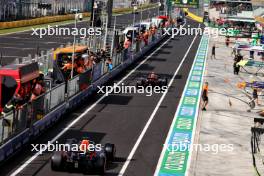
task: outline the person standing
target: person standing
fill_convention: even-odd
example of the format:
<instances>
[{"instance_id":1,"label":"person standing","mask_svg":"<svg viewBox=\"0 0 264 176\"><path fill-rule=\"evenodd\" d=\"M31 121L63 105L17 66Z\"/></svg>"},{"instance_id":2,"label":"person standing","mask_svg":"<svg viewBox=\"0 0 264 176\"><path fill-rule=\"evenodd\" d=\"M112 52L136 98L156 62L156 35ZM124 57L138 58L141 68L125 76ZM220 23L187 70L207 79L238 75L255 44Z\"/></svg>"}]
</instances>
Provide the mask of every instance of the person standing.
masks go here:
<instances>
[{"instance_id":1,"label":"person standing","mask_svg":"<svg viewBox=\"0 0 264 176\"><path fill-rule=\"evenodd\" d=\"M234 75L238 75L240 69L240 65L238 64L240 61L240 59L238 55L235 55L233 67L234 73Z\"/></svg>"},{"instance_id":2,"label":"person standing","mask_svg":"<svg viewBox=\"0 0 264 176\"><path fill-rule=\"evenodd\" d=\"M225 44L226 42L226 47L229 47L230 41L230 37L228 35L226 38Z\"/></svg>"},{"instance_id":3,"label":"person standing","mask_svg":"<svg viewBox=\"0 0 264 176\"><path fill-rule=\"evenodd\" d=\"M215 44L213 44L212 49L211 59L213 59L213 56L215 60L216 58L216 50L215 52L216 48Z\"/></svg>"},{"instance_id":4,"label":"person standing","mask_svg":"<svg viewBox=\"0 0 264 176\"><path fill-rule=\"evenodd\" d=\"M203 89L202 96L203 103L202 108L203 111L206 111L206 107L207 107L209 101L208 94L208 84L209 86L208 82L205 82Z\"/></svg>"},{"instance_id":5,"label":"person standing","mask_svg":"<svg viewBox=\"0 0 264 176\"><path fill-rule=\"evenodd\" d=\"M259 104L258 93L258 89L257 88L253 88L252 97L253 95L253 100L256 101L257 105L261 105Z\"/></svg>"},{"instance_id":6,"label":"person standing","mask_svg":"<svg viewBox=\"0 0 264 176\"><path fill-rule=\"evenodd\" d=\"M127 38L124 43L124 59L125 61L128 57L129 52L128 54L129 51L129 47L130 47L132 42Z\"/></svg>"}]
</instances>

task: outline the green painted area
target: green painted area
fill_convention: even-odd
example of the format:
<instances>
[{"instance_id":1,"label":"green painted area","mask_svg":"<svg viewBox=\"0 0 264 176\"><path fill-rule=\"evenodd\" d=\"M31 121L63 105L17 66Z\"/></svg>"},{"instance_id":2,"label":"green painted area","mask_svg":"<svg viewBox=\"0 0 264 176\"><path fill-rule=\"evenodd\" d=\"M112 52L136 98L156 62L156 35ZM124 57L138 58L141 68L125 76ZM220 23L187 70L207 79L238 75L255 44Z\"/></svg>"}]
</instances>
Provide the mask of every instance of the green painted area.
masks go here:
<instances>
[{"instance_id":1,"label":"green painted area","mask_svg":"<svg viewBox=\"0 0 264 176\"><path fill-rule=\"evenodd\" d=\"M169 139L166 143L163 153L161 165L157 172L158 176L185 176L187 172L188 162L191 158L190 157L190 152L189 148L192 144L193 140L193 136L195 131L195 126L198 114L199 105L202 88L203 75L205 70L205 64L207 55L209 39L208 36L203 36L200 42L193 65L191 70L184 90L183 95L177 109L173 122L173 127L170 131L169 135Z\"/></svg>"}]
</instances>

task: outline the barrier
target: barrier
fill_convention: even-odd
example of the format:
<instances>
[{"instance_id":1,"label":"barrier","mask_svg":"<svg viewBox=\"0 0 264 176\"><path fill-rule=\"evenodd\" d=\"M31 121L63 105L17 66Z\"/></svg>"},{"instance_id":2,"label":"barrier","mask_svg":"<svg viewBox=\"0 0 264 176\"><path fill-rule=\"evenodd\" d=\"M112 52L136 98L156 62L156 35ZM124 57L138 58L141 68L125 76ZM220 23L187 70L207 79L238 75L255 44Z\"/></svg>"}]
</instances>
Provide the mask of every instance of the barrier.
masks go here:
<instances>
[{"instance_id":1,"label":"barrier","mask_svg":"<svg viewBox=\"0 0 264 176\"><path fill-rule=\"evenodd\" d=\"M105 62L98 63L91 69L82 74L75 77L67 82L67 84L63 83L49 90L43 95L39 97L31 103L25 105L16 113L10 113L7 117L3 118L10 120L10 125L7 127L0 124L0 128L3 132L0 133L2 137L1 141L6 141L0 148L0 162L5 160L14 154L17 150L21 149L24 144L36 138L44 131L58 121L67 110L70 110L80 104L84 100L86 99L96 91L98 86L100 86L106 83L139 59L161 41L166 36L155 34L155 37L149 41L150 43L146 46L144 46L135 54L130 46L127 50L126 56L123 52L113 52L113 70L105 70ZM52 57L50 53L45 56L41 56L38 60L42 60L45 57ZM13 133L14 138L9 138L14 130L20 133ZM67 85L67 95L64 94ZM43 62L43 65L50 65L44 62ZM88 42L87 40L83 42Z\"/></svg>"},{"instance_id":2,"label":"barrier","mask_svg":"<svg viewBox=\"0 0 264 176\"><path fill-rule=\"evenodd\" d=\"M98 63L100 64L96 64L93 68L92 75L92 80L93 82L98 80L100 78L102 74L102 69L103 63Z\"/></svg>"},{"instance_id":3,"label":"barrier","mask_svg":"<svg viewBox=\"0 0 264 176\"><path fill-rule=\"evenodd\" d=\"M118 52L120 53L114 52L113 55L112 63L114 68L121 64L122 60L122 53Z\"/></svg>"},{"instance_id":4,"label":"barrier","mask_svg":"<svg viewBox=\"0 0 264 176\"><path fill-rule=\"evenodd\" d=\"M77 76L72 79L68 81L67 86L67 91L68 97L72 97L74 95L78 92L79 92L79 84L78 86L79 78L80 78L78 74Z\"/></svg>"},{"instance_id":5,"label":"barrier","mask_svg":"<svg viewBox=\"0 0 264 176\"><path fill-rule=\"evenodd\" d=\"M3 132L4 129L2 123L3 125L3 118L0 118L0 145L3 141L3 137L4 133L3 134L4 130Z\"/></svg>"},{"instance_id":6,"label":"barrier","mask_svg":"<svg viewBox=\"0 0 264 176\"><path fill-rule=\"evenodd\" d=\"M19 132L27 128L28 124L27 125L28 121L29 120L27 120L29 116L28 111L29 113L28 108L28 107L29 106L25 105L21 107L18 112L18 120L16 126L17 129L15 130Z\"/></svg>"},{"instance_id":7,"label":"barrier","mask_svg":"<svg viewBox=\"0 0 264 176\"><path fill-rule=\"evenodd\" d=\"M90 68L88 71L87 69L84 73L80 74L78 83L79 89L79 91L83 91L84 90L90 86L92 81L92 71Z\"/></svg>"},{"instance_id":8,"label":"barrier","mask_svg":"<svg viewBox=\"0 0 264 176\"><path fill-rule=\"evenodd\" d=\"M49 109L51 110L55 108L57 106L63 102L64 102L65 98L65 83L62 84L52 89L50 92L51 99L50 100L50 105Z\"/></svg>"},{"instance_id":9,"label":"barrier","mask_svg":"<svg viewBox=\"0 0 264 176\"><path fill-rule=\"evenodd\" d=\"M40 120L44 117L45 113L45 95L45 94L38 97L37 98L37 99L32 102L30 108L31 116L30 118L32 119L32 123L34 123L39 120ZM54 97L50 98L53 99L54 99ZM47 106L46 108L48 108ZM47 109L46 111L48 111Z\"/></svg>"},{"instance_id":10,"label":"barrier","mask_svg":"<svg viewBox=\"0 0 264 176\"><path fill-rule=\"evenodd\" d=\"M15 117L15 113L10 112L10 113L5 114L4 118L2 120L2 140L3 142L11 136L13 129L12 131L13 125L12 127L13 119L14 115Z\"/></svg>"}]
</instances>

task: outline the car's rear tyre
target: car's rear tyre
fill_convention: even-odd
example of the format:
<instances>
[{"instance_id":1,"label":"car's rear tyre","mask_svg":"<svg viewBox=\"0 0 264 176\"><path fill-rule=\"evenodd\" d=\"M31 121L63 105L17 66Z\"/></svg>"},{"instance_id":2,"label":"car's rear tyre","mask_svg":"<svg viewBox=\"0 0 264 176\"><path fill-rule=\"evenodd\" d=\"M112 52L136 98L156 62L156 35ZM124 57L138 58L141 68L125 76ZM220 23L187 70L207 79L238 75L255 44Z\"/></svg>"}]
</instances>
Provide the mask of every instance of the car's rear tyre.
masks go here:
<instances>
[{"instance_id":1,"label":"car's rear tyre","mask_svg":"<svg viewBox=\"0 0 264 176\"><path fill-rule=\"evenodd\" d=\"M55 171L58 171L62 169L63 165L63 157L61 153L62 152L55 152L51 158L51 169Z\"/></svg>"},{"instance_id":2,"label":"car's rear tyre","mask_svg":"<svg viewBox=\"0 0 264 176\"><path fill-rule=\"evenodd\" d=\"M105 143L105 151L107 159L107 160L112 161L113 161L115 157L116 149L114 144L107 143L106 145Z\"/></svg>"},{"instance_id":3,"label":"car's rear tyre","mask_svg":"<svg viewBox=\"0 0 264 176\"><path fill-rule=\"evenodd\" d=\"M168 84L168 78L165 78L165 85L163 86L167 86Z\"/></svg>"},{"instance_id":4,"label":"car's rear tyre","mask_svg":"<svg viewBox=\"0 0 264 176\"><path fill-rule=\"evenodd\" d=\"M101 175L103 175L105 173L106 169L106 160L105 156L99 156L94 165L97 173Z\"/></svg>"},{"instance_id":5,"label":"car's rear tyre","mask_svg":"<svg viewBox=\"0 0 264 176\"><path fill-rule=\"evenodd\" d=\"M160 79L159 81L159 85L160 87L165 86L169 85L168 84L168 79L166 78L164 79Z\"/></svg>"}]
</instances>

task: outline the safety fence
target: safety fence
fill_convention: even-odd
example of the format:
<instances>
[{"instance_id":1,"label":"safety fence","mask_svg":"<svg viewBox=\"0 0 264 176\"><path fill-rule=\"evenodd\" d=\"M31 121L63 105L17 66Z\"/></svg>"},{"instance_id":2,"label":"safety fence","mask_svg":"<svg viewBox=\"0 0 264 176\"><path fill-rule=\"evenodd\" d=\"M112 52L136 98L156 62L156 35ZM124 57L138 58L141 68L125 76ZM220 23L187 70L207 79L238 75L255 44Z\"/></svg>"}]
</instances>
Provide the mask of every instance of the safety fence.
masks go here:
<instances>
[{"instance_id":1,"label":"safety fence","mask_svg":"<svg viewBox=\"0 0 264 176\"><path fill-rule=\"evenodd\" d=\"M1 154L1 150L5 150L7 144L14 141L19 141L17 136L19 136L20 141L19 145L21 145L22 135L23 136L23 141L28 141L33 136L37 136L41 131L45 129L62 116L66 111L76 106L84 99L93 93L97 88L97 86L105 83L120 72L137 59L144 54L155 45L164 37L162 34L162 29L158 29L155 34L150 35L147 41L133 39L132 46L126 49L120 50L117 45L113 45L112 59L111 60L112 68L109 67L109 63L105 60L102 60L101 62L94 65L83 73L76 76L69 80L50 89L44 94L38 97L34 100L6 114L2 117L0 117L0 156ZM40 56L35 57L34 59L24 58L19 62L30 62L28 61L38 62L43 73L47 73L53 69L53 63L47 60L53 60L52 50L50 50ZM86 39L84 40L78 41L78 44L89 45L90 39ZM94 45L95 50L100 48L101 46ZM102 42L103 38L97 38L98 42ZM5 151L4 154L9 153ZM1 161L1 155L0 157L0 163Z\"/></svg>"}]
</instances>

